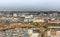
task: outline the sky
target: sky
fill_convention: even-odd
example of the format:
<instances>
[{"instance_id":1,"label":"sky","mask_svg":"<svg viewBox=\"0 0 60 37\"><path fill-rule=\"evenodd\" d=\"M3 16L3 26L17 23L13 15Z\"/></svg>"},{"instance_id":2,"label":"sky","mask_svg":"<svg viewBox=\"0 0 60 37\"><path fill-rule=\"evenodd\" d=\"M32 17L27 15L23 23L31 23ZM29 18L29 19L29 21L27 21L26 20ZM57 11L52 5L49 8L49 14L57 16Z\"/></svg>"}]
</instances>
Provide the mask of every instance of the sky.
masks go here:
<instances>
[{"instance_id":1,"label":"sky","mask_svg":"<svg viewBox=\"0 0 60 37\"><path fill-rule=\"evenodd\" d=\"M60 11L60 0L0 0L0 11Z\"/></svg>"}]
</instances>

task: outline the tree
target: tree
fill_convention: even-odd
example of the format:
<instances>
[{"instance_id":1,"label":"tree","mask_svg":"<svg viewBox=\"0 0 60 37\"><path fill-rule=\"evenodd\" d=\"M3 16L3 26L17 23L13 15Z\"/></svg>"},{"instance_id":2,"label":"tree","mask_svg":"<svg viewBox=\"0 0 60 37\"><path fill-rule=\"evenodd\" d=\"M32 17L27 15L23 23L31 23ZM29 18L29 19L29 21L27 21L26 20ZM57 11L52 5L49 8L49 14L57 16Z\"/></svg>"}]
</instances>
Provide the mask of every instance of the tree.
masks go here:
<instances>
[{"instance_id":1,"label":"tree","mask_svg":"<svg viewBox=\"0 0 60 37\"><path fill-rule=\"evenodd\" d=\"M34 25L34 26L38 26L39 28L39 35L38 37L40 37L40 36L43 37L48 37L44 35L47 35L44 33L46 33L48 29L48 25L44 23L37 23L37 21Z\"/></svg>"}]
</instances>

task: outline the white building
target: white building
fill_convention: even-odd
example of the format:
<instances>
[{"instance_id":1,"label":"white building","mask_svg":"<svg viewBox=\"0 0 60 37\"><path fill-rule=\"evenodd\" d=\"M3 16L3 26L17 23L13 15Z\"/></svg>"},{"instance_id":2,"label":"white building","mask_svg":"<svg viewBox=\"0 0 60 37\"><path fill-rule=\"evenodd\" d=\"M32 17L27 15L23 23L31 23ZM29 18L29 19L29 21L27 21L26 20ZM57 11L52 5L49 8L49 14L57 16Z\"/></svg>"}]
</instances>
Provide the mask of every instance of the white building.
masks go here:
<instances>
[{"instance_id":1,"label":"white building","mask_svg":"<svg viewBox=\"0 0 60 37\"><path fill-rule=\"evenodd\" d=\"M33 22L45 22L44 19L33 19Z\"/></svg>"},{"instance_id":2,"label":"white building","mask_svg":"<svg viewBox=\"0 0 60 37\"><path fill-rule=\"evenodd\" d=\"M13 13L13 17L17 17L17 13Z\"/></svg>"},{"instance_id":3,"label":"white building","mask_svg":"<svg viewBox=\"0 0 60 37\"><path fill-rule=\"evenodd\" d=\"M32 29L29 29L28 32L29 37L38 37L39 33L34 33Z\"/></svg>"}]
</instances>

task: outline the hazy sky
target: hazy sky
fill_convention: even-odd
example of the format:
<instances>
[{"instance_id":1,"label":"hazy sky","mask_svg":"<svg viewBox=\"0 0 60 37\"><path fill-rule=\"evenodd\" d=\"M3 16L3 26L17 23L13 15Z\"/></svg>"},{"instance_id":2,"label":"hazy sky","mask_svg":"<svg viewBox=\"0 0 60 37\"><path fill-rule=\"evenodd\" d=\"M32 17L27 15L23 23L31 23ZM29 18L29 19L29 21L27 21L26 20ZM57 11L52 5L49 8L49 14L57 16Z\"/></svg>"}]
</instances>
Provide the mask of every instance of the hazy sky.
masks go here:
<instances>
[{"instance_id":1,"label":"hazy sky","mask_svg":"<svg viewBox=\"0 0 60 37\"><path fill-rule=\"evenodd\" d=\"M60 11L60 0L0 0L0 11L52 11L50 10L55 11Z\"/></svg>"}]
</instances>

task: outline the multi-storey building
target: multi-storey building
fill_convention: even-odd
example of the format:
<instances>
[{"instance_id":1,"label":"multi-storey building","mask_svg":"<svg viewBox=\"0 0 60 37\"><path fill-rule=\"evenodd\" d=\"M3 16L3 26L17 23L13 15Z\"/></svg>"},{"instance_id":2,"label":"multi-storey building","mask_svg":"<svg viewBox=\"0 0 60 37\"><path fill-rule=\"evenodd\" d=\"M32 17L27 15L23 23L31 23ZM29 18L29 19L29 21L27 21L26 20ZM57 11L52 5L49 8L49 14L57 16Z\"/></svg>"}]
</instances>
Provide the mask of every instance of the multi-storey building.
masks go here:
<instances>
[{"instance_id":1,"label":"multi-storey building","mask_svg":"<svg viewBox=\"0 0 60 37\"><path fill-rule=\"evenodd\" d=\"M49 12L42 12L40 13L40 12L33 12L34 13L26 12L25 14L24 12L19 12L17 11L15 12L13 11L13 12L2 12L0 14L1 17L0 20L4 20L7 21L7 20L11 22L12 21L12 22L19 22L19 23L23 23L26 22L26 21L29 22L29 21L33 21L33 22L45 22L45 20L49 20L49 23L57 23L58 24L60 23L60 14L58 14L58 12L49 13ZM11 31L3 32L6 33L7 36L6 37L8 37L8 35L9 35L9 37L12 37L12 36L15 37L16 36L17 37L19 34L18 33L20 33L19 31L19 29L16 29L16 30L11 30ZM22 32L21 33L23 33L24 35L21 35L23 37L25 36L28 37L28 36L26 36L26 35L28 35L27 31L28 32L28 29L26 29L25 31ZM55 30L57 30L57 35L59 35L59 33L58 32L60 32L59 30L57 30L57 29L59 29L60 27L58 27L58 28L57 27L54 27ZM50 28L48 31L49 34L51 28L52 29L53 27L49 27ZM38 33L31 33L35 35L38 35ZM1 34L5 36L5 34ZM50 34L47 35L50 36ZM33 36L33 37L35 37L35 36ZM7 34L10 33L10 34ZM26 32L26 35L25 35ZM16 30L18 30L16 31ZM7 22L8 23L8 22ZM57 28L57 29L56 28ZM33 29L32 30L33 30ZM54 31L54 30L53 30ZM32 36L32 35L31 35ZM2 36L3 37L3 36ZM54 36L55 37L55 36Z\"/></svg>"}]
</instances>

